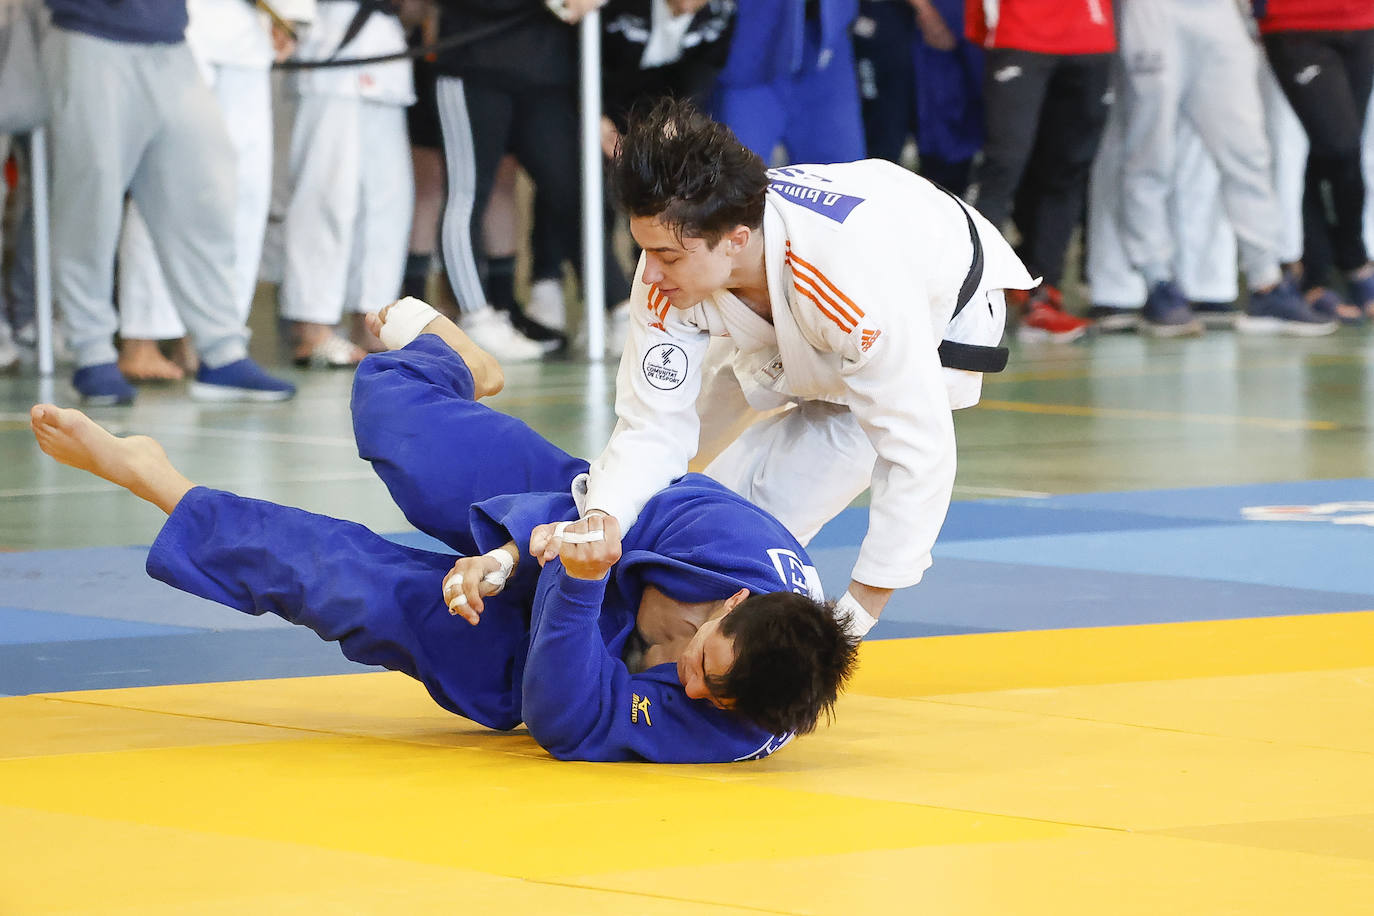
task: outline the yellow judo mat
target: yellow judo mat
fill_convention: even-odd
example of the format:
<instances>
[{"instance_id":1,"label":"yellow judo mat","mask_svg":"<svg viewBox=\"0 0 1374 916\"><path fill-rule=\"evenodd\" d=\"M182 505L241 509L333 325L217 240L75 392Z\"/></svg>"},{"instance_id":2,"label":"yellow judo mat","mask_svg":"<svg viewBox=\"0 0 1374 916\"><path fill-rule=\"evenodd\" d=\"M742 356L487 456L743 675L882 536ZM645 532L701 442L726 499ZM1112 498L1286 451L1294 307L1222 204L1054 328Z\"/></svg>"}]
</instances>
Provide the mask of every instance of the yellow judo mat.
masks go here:
<instances>
[{"instance_id":1,"label":"yellow judo mat","mask_svg":"<svg viewBox=\"0 0 1374 916\"><path fill-rule=\"evenodd\" d=\"M554 762L525 733L496 734L440 711L407 677L380 673L36 695L0 699L0 914L398 913L705 914L1374 914L1374 612L1102 628L981 634L873 642L864 645L859 674L830 727L762 761L714 767Z\"/></svg>"}]
</instances>

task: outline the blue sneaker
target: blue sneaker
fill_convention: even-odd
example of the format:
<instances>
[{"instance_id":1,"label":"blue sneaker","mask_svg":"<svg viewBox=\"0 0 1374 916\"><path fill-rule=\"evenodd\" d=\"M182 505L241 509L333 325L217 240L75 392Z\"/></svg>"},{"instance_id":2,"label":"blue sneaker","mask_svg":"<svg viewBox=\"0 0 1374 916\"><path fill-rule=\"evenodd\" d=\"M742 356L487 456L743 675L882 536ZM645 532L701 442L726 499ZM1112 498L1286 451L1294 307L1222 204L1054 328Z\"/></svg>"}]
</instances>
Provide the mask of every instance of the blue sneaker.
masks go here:
<instances>
[{"instance_id":1,"label":"blue sneaker","mask_svg":"<svg viewBox=\"0 0 1374 916\"><path fill-rule=\"evenodd\" d=\"M114 362L78 368L72 379L73 385L80 396L82 403L88 406L108 406L133 404L136 393L134 388L127 380Z\"/></svg>"},{"instance_id":2,"label":"blue sneaker","mask_svg":"<svg viewBox=\"0 0 1374 916\"><path fill-rule=\"evenodd\" d=\"M1374 317L1374 272L1367 276L1361 277L1356 274L1349 276L1349 290L1351 299L1368 317Z\"/></svg>"},{"instance_id":3,"label":"blue sneaker","mask_svg":"<svg viewBox=\"0 0 1374 916\"><path fill-rule=\"evenodd\" d=\"M1333 333L1337 327L1336 321L1315 312L1305 300L1291 278L1285 278L1266 292L1251 291L1247 313L1237 318L1237 330L1251 334L1276 334L1292 336L1321 336Z\"/></svg>"},{"instance_id":4,"label":"blue sneaker","mask_svg":"<svg viewBox=\"0 0 1374 916\"><path fill-rule=\"evenodd\" d=\"M1108 305L1093 305L1088 312L1088 318L1094 322L1094 329L1101 334L1134 331L1138 329L1140 314L1140 309Z\"/></svg>"},{"instance_id":5,"label":"blue sneaker","mask_svg":"<svg viewBox=\"0 0 1374 916\"><path fill-rule=\"evenodd\" d=\"M1206 329L1233 329L1240 313L1233 302L1195 300L1190 303L1192 311Z\"/></svg>"},{"instance_id":6,"label":"blue sneaker","mask_svg":"<svg viewBox=\"0 0 1374 916\"><path fill-rule=\"evenodd\" d=\"M1203 325L1192 312L1187 300L1173 282L1162 281L1155 284L1150 290L1140 316L1140 329L1152 337L1169 338L1200 335L1203 331Z\"/></svg>"},{"instance_id":7,"label":"blue sneaker","mask_svg":"<svg viewBox=\"0 0 1374 916\"><path fill-rule=\"evenodd\" d=\"M296 387L290 383L269 375L251 359L245 358L214 369L201 366L189 388L191 397L196 400L225 402L234 401L271 402L288 400L296 394Z\"/></svg>"},{"instance_id":8,"label":"blue sneaker","mask_svg":"<svg viewBox=\"0 0 1374 916\"><path fill-rule=\"evenodd\" d=\"M1344 301L1341 296L1331 289L1319 287L1307 292L1304 297L1313 312L1322 317L1349 325L1358 325L1364 321L1364 312L1360 307Z\"/></svg>"}]
</instances>

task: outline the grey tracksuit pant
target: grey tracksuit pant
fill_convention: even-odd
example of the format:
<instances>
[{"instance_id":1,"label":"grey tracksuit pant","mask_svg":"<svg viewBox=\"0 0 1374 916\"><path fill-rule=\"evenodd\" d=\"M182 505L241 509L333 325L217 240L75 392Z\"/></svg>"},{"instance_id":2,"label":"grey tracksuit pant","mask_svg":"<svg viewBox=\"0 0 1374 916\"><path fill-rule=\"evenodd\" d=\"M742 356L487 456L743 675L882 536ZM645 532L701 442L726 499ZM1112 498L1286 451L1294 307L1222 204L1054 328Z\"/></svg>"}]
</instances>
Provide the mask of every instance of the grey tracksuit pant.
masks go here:
<instances>
[{"instance_id":1,"label":"grey tracksuit pant","mask_svg":"<svg viewBox=\"0 0 1374 916\"><path fill-rule=\"evenodd\" d=\"M52 104L51 224L53 288L78 367L113 362L117 319L112 302L113 268L127 192L131 194L146 222L173 299L205 366L215 368L246 356L248 334L239 317L235 293L234 154L216 102L200 76L188 46L116 42L53 27L42 49Z\"/></svg>"}]
</instances>

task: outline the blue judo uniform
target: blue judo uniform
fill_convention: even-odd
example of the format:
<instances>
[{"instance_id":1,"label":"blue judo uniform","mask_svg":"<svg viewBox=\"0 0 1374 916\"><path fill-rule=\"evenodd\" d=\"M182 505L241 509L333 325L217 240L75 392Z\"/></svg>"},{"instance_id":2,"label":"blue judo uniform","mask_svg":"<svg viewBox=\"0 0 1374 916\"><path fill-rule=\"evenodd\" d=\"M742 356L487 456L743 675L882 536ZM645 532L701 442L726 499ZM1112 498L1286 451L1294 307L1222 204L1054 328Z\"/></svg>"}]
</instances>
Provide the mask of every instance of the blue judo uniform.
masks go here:
<instances>
[{"instance_id":1,"label":"blue judo uniform","mask_svg":"<svg viewBox=\"0 0 1374 916\"><path fill-rule=\"evenodd\" d=\"M170 585L254 615L271 611L332 641L352 660L404 672L422 682L441 707L493 728L510 729L524 721L533 737L556 758L600 761L723 762L765 757L788 742L702 700L688 699L670 662L631 675L622 658L645 586L652 585L674 599L689 602L721 600L736 592L814 591L815 576L805 552L777 520L707 477L688 473L652 499L622 541L622 558L603 581L574 580L556 559L541 569L527 553L502 592L488 599L477 627L448 614L440 589L455 557L396 544L354 523L200 487L191 490L172 513L148 555L148 574ZM526 550L532 528L551 520L577 518L568 483L588 465L564 453L521 422L472 401L473 379L461 359L436 337L424 334L402 351L369 356L358 369L353 402L356 441L412 524L466 556L513 541Z\"/></svg>"},{"instance_id":2,"label":"blue judo uniform","mask_svg":"<svg viewBox=\"0 0 1374 916\"><path fill-rule=\"evenodd\" d=\"M768 162L779 142L786 147L788 162L821 163L847 162L863 158L865 150L859 95L849 28L857 13L857 0L819 0L814 6L794 0L750 0L740 3L728 60L718 79L711 106L716 119L729 126L742 143Z\"/></svg>"}]
</instances>

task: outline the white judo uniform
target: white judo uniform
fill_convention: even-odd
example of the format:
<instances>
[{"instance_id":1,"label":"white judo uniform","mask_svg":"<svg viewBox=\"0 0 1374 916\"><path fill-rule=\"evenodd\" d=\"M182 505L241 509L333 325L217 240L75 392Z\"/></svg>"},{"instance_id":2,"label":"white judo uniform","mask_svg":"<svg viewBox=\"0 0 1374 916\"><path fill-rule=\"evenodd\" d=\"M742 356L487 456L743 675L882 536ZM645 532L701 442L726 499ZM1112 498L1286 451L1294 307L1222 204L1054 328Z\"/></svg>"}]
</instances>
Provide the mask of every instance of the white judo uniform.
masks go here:
<instances>
[{"instance_id":1,"label":"white judo uniform","mask_svg":"<svg viewBox=\"0 0 1374 916\"><path fill-rule=\"evenodd\" d=\"M777 516L803 544L871 484L870 525L852 578L878 588L902 588L920 581L950 502L956 462L952 411L979 401L982 373L942 367L938 349L943 339L990 347L999 342L1005 318L1002 289L1033 287L1034 281L994 226L939 188L890 162L869 160L831 165L804 165L772 170L762 229L773 320L770 324L729 291L720 291L689 309L673 309L654 287L643 282L643 258L632 290L630 336L617 376L617 425L605 450L573 487L580 508L609 511L627 529L650 496L685 471L694 454L706 473ZM974 257L970 218L984 250L981 278L966 307L950 322Z\"/></svg>"},{"instance_id":2,"label":"white judo uniform","mask_svg":"<svg viewBox=\"0 0 1374 916\"><path fill-rule=\"evenodd\" d=\"M405 109L415 101L410 61L402 60L360 66L304 70L294 75L293 85L299 95L290 149L291 192L284 219L284 259L280 312L289 320L328 325L337 324L344 312L363 312L381 307L399 296L408 246L414 191ZM407 48L403 28L394 14L374 12L345 48L338 48L359 6L350 0L332 0L318 4L315 23L297 47L297 57L307 60L362 58L391 54Z\"/></svg>"}]
</instances>

